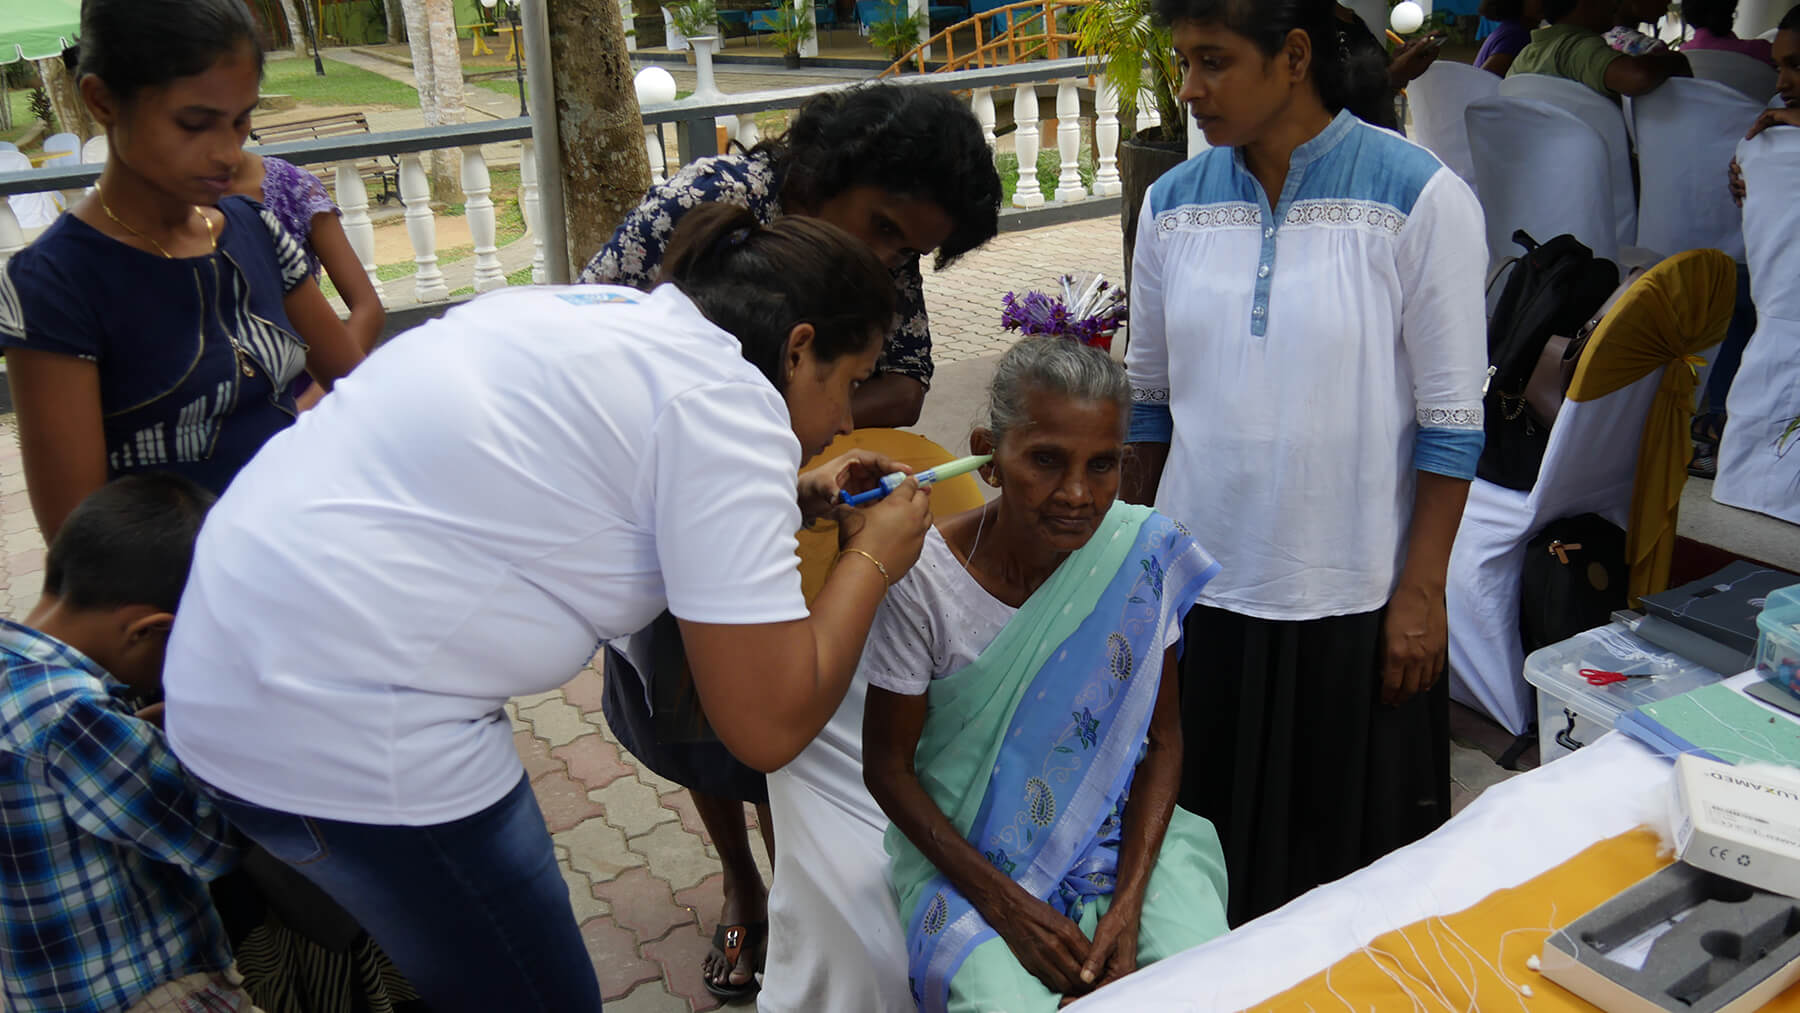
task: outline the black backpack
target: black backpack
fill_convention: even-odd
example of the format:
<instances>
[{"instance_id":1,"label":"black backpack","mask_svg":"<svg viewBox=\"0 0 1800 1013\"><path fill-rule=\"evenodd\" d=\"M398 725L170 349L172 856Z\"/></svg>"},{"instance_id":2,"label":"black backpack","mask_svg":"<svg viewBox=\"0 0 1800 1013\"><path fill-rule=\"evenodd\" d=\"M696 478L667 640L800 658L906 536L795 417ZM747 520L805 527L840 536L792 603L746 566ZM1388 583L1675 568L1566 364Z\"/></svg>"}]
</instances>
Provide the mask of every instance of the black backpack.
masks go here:
<instances>
[{"instance_id":1,"label":"black backpack","mask_svg":"<svg viewBox=\"0 0 1800 1013\"><path fill-rule=\"evenodd\" d=\"M1599 309L1619 284L1619 269L1613 262L1595 256L1590 249L1566 233L1540 245L1521 229L1512 237L1526 252L1516 260L1489 323L1488 348L1491 370L1484 402L1486 441L1476 472L1481 479L1514 490L1529 490L1535 483L1550 431L1526 410L1525 389L1552 335L1573 336Z\"/></svg>"},{"instance_id":2,"label":"black backpack","mask_svg":"<svg viewBox=\"0 0 1800 1013\"><path fill-rule=\"evenodd\" d=\"M1591 512L1553 521L1527 542L1521 581L1520 622L1521 641L1527 654L1580 633L1608 623L1613 612L1628 607L1629 567L1626 562L1624 530Z\"/></svg>"}]
</instances>

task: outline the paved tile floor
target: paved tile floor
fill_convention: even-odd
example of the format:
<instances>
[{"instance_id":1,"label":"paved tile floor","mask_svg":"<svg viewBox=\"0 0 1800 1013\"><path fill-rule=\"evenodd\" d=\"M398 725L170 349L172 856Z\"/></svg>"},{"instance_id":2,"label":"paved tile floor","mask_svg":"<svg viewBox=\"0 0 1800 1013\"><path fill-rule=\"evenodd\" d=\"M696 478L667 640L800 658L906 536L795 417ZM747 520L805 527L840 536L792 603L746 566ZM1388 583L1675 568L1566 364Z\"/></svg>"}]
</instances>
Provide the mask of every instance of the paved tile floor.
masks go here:
<instances>
[{"instance_id":1,"label":"paved tile floor","mask_svg":"<svg viewBox=\"0 0 1800 1013\"><path fill-rule=\"evenodd\" d=\"M715 853L684 790L635 765L620 749L601 717L602 673L590 666L560 690L517 700L512 707L515 737L550 829L610 1013L652 1013L712 1009L719 1004L702 986L699 969L722 901L721 876ZM1004 235L943 273L927 272L925 283L939 364L952 365L991 356L1010 342L998 322L1002 293L1049 284L1064 271L1084 268L1121 273L1121 241L1116 221L1109 218ZM29 508L12 415L0 417L0 571L9 615L23 616L35 600L42 583L43 549ZM1459 746L1456 767L1460 801L1505 775L1479 752Z\"/></svg>"}]
</instances>

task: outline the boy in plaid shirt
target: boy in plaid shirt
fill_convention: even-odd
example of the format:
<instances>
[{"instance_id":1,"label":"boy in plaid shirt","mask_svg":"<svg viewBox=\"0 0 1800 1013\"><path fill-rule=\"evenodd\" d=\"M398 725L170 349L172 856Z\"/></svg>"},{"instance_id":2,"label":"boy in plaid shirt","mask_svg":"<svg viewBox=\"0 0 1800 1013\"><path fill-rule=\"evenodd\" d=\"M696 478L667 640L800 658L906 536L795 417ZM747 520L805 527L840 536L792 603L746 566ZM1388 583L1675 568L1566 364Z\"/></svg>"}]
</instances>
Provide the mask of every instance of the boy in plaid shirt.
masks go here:
<instances>
[{"instance_id":1,"label":"boy in plaid shirt","mask_svg":"<svg viewBox=\"0 0 1800 1013\"><path fill-rule=\"evenodd\" d=\"M121 478L93 493L71 513L48 550L44 594L22 624L0 618L0 984L11 1011L246 1010L250 1001L228 978L231 954L204 884L234 866L239 853L219 812L187 777L158 729L127 700L160 687L165 647L210 493L166 473Z\"/></svg>"}]
</instances>

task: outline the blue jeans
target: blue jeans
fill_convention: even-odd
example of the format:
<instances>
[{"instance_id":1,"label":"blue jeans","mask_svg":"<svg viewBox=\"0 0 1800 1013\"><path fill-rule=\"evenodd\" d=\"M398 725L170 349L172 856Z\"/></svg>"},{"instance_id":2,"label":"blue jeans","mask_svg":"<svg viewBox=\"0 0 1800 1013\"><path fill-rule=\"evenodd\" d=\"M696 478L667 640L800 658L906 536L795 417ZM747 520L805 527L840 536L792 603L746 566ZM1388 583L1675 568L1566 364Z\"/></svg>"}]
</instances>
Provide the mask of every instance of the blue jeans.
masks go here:
<instances>
[{"instance_id":1,"label":"blue jeans","mask_svg":"<svg viewBox=\"0 0 1800 1013\"><path fill-rule=\"evenodd\" d=\"M228 821L274 856L298 870L330 895L361 923L436 1013L511 1011L553 1013L598 1013L602 1002L595 970L580 934L546 827L527 780L524 776L508 795L483 811L450 823L416 827L362 824L314 818L263 808L212 788Z\"/></svg>"}]
</instances>

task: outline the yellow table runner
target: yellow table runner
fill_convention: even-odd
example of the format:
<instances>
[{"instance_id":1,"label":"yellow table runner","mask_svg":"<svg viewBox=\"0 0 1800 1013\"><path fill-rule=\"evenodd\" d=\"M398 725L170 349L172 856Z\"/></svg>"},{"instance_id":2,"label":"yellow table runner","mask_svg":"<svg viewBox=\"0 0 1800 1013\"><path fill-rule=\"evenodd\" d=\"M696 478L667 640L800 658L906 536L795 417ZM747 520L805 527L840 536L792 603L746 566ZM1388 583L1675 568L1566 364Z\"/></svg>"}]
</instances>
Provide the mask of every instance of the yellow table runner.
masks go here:
<instances>
[{"instance_id":1,"label":"yellow table runner","mask_svg":"<svg viewBox=\"0 0 1800 1013\"><path fill-rule=\"evenodd\" d=\"M1657 855L1657 837L1647 830L1637 830L1599 843L1521 886L1496 892L1470 908L1444 918L1432 918L1380 936L1366 950L1349 955L1328 969L1253 1009L1273 1011L1401 1010L1452 1011L1592 1011L1596 1009L1527 967L1527 958L1540 954L1552 928L1565 926L1671 862ZM1784 1013L1800 1013L1800 986L1795 986L1764 1009Z\"/></svg>"}]
</instances>

